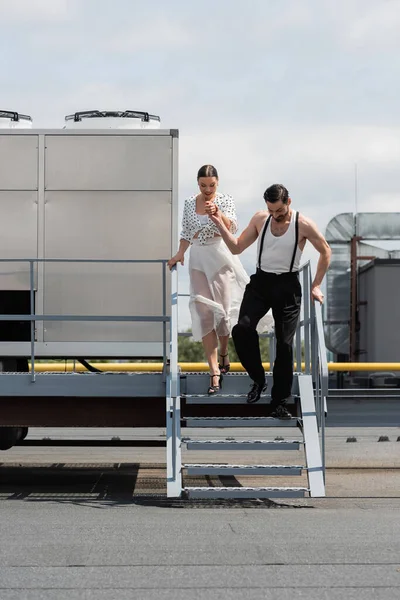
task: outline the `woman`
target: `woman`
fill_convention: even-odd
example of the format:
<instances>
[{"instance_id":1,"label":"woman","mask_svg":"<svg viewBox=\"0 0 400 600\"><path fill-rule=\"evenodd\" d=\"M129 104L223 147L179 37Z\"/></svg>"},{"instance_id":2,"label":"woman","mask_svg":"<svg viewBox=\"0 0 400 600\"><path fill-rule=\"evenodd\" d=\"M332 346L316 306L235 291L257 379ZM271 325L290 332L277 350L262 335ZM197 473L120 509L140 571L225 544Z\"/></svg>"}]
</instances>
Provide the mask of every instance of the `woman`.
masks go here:
<instances>
[{"instance_id":1,"label":"woman","mask_svg":"<svg viewBox=\"0 0 400 600\"><path fill-rule=\"evenodd\" d=\"M232 255L223 241L217 228L209 217L219 209L225 224L233 234L237 231L236 211L233 197L217 192L219 180L217 170L211 165L205 165L198 170L197 180L200 193L189 198L185 202L179 248L177 254L169 260L168 265L171 269L177 262L184 263L184 254L191 244L189 264L190 288L190 306L193 338L197 341L202 340L205 353L210 369L210 385L208 389L208 395L216 394L222 385L222 376L229 371L228 341L232 327L236 324L244 290L249 278L237 256ZM219 350L220 363L218 361L218 342Z\"/></svg>"}]
</instances>

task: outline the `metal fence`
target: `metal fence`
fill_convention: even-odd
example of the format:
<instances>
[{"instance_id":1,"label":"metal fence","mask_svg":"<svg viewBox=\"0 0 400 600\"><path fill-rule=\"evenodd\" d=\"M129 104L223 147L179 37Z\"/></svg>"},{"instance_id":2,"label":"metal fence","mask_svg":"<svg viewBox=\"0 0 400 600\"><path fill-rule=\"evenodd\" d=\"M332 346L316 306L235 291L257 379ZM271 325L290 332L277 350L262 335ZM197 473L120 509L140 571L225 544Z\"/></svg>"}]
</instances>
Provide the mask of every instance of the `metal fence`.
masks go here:
<instances>
[{"instance_id":1,"label":"metal fence","mask_svg":"<svg viewBox=\"0 0 400 600\"><path fill-rule=\"evenodd\" d=\"M31 380L35 382L35 323L39 321L85 321L108 322L161 322L163 325L162 340L163 354L163 363L165 368L167 361L167 323L171 323L171 318L167 313L167 259L141 260L113 260L91 259L50 259L30 258L6 259L2 258L0 263L29 263L30 295L30 314L0 314L0 321L28 321L31 323L30 334L30 346ZM35 314L35 295L34 266L38 263L70 263L77 264L81 263L114 264L161 264L162 290L162 314L153 316L123 315L90 315L68 314L64 315L56 314Z\"/></svg>"}]
</instances>

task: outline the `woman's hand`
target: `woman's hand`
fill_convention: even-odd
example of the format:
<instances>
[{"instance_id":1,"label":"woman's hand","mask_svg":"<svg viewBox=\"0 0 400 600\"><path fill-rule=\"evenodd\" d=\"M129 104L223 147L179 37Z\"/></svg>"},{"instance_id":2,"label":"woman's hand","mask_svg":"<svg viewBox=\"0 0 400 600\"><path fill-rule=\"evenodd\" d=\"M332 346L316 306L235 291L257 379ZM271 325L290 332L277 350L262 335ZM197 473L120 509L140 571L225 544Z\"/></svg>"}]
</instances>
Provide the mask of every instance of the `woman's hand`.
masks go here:
<instances>
[{"instance_id":1,"label":"woman's hand","mask_svg":"<svg viewBox=\"0 0 400 600\"><path fill-rule=\"evenodd\" d=\"M167 264L170 270L179 262L182 264L180 265L184 265L184 254L180 254L179 252L169 260Z\"/></svg>"},{"instance_id":2,"label":"woman's hand","mask_svg":"<svg viewBox=\"0 0 400 600\"><path fill-rule=\"evenodd\" d=\"M218 208L214 202L209 200L208 199L205 203L205 211L209 216L210 217L218 212Z\"/></svg>"},{"instance_id":3,"label":"woman's hand","mask_svg":"<svg viewBox=\"0 0 400 600\"><path fill-rule=\"evenodd\" d=\"M218 228L223 227L225 226L224 222L222 218L222 212L216 207L214 208L216 209L214 212L209 214L210 219Z\"/></svg>"}]
</instances>

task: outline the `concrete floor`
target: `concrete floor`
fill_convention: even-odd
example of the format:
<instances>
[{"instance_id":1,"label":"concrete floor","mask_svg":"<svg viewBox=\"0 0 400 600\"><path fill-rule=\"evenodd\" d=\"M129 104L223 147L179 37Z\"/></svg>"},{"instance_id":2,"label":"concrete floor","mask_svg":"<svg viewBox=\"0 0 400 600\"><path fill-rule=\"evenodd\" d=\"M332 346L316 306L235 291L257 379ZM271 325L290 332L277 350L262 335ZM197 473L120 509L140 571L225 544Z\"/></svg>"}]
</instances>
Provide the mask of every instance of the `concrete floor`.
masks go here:
<instances>
[{"instance_id":1,"label":"concrete floor","mask_svg":"<svg viewBox=\"0 0 400 600\"><path fill-rule=\"evenodd\" d=\"M400 447L398 428L327 429L327 498L282 500L202 501L168 500L165 496L165 448L112 447L20 446L0 454L0 600L91 600L136 598L154 600L230 599L323 600L398 600L400 593ZM65 431L31 430L31 439L77 437L110 439L115 435L137 439L144 432L105 430ZM240 462L259 462L302 463L302 452L290 451L285 458L269 452L240 454ZM217 457L198 453L188 453L190 461L212 461ZM294 485L293 478L279 479L278 485ZM300 437L294 429L284 434L286 439ZM232 461L232 453L224 452L218 459ZM152 432L154 441L164 435L161 429ZM379 435L388 435L390 442L378 442ZM357 437L357 443L345 442L349 435ZM283 433L270 430L267 439ZM200 437L198 431L192 431L192 437Z\"/></svg>"}]
</instances>

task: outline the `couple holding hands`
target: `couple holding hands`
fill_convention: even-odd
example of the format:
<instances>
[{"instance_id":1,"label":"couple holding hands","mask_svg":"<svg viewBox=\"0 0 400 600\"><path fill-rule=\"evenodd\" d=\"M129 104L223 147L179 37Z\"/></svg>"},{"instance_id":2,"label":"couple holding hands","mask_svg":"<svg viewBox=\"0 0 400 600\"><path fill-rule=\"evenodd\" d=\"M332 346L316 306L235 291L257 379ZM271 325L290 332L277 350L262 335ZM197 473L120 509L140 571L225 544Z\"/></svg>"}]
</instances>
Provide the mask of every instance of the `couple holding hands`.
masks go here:
<instances>
[{"instance_id":1,"label":"couple holding hands","mask_svg":"<svg viewBox=\"0 0 400 600\"><path fill-rule=\"evenodd\" d=\"M186 250L191 246L189 262L190 290L190 305L193 339L202 341L210 371L209 395L217 394L221 387L223 375L229 371L228 341L231 334L239 359L253 381L247 399L248 403L256 403L267 386L260 351L258 331L265 329L264 316L272 309L276 339L276 357L273 369L273 386L271 392L272 416L283 419L292 417L285 406L291 394L293 375L293 340L299 318L302 294L298 273L302 252L308 239L319 253L318 265L311 291L312 298L322 303L324 297L319 287L329 266L331 252L329 246L313 221L292 209L288 190L281 184L270 185L264 193L266 208L257 212L239 237L234 237L238 229L234 199L229 195L218 192L219 176L213 165L205 165L198 170L197 179L200 193L185 200L179 248L177 253L167 264L171 268L178 262L183 264ZM256 272L249 278L237 255L257 240L258 244Z\"/></svg>"}]
</instances>

